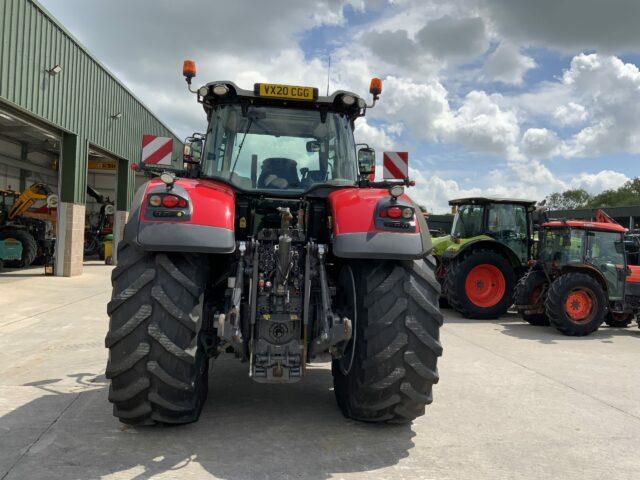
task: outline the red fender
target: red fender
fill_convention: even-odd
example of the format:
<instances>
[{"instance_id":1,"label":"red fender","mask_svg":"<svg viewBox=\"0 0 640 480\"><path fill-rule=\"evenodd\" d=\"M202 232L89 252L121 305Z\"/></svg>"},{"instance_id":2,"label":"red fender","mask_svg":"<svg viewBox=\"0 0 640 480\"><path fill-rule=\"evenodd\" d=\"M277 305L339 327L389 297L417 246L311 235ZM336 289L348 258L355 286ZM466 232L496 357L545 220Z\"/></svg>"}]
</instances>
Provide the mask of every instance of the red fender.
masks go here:
<instances>
[{"instance_id":1,"label":"red fender","mask_svg":"<svg viewBox=\"0 0 640 480\"><path fill-rule=\"evenodd\" d=\"M416 217L415 226L410 232L404 231L392 231L376 226L377 207L379 202L391 199L387 189L371 188L347 188L331 192L328 197L329 208L333 219L333 233L332 238L334 254L339 257L355 258L403 259L422 258L431 248L431 241L423 215L419 214L419 209L406 194L399 197L399 201L412 206L417 213Z\"/></svg>"},{"instance_id":2,"label":"red fender","mask_svg":"<svg viewBox=\"0 0 640 480\"><path fill-rule=\"evenodd\" d=\"M230 187L215 180L178 178L175 182L172 189L168 192L165 184L158 179L153 179L140 188L134 200L133 210L137 217L137 233L136 242L144 249L158 251L185 251L207 253L232 253L235 249L234 217L235 213L235 191ZM157 194L169 193L180 196L188 202L188 206L180 211L181 217L159 217L154 214L154 208L148 205L148 196Z\"/></svg>"},{"instance_id":3,"label":"red fender","mask_svg":"<svg viewBox=\"0 0 640 480\"><path fill-rule=\"evenodd\" d=\"M153 193L163 193L167 192L165 184L158 179L151 180L146 185L142 207L142 217L146 221L187 224L224 228L230 230L234 230L235 196L234 190L225 184L211 180L180 178L175 181L171 192L184 198L189 202L190 215L186 220L164 219L158 219L145 215L147 204L146 199Z\"/></svg>"}]
</instances>

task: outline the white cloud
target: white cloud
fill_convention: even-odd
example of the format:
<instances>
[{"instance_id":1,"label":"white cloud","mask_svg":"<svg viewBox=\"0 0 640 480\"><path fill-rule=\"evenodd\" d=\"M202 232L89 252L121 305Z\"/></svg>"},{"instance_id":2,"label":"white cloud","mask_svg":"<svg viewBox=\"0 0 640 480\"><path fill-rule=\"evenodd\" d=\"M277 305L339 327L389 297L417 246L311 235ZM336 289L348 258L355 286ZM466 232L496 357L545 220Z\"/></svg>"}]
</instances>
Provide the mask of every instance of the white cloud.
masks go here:
<instances>
[{"instance_id":1,"label":"white cloud","mask_svg":"<svg viewBox=\"0 0 640 480\"><path fill-rule=\"evenodd\" d=\"M523 151L526 155L536 158L547 158L555 155L559 153L559 148L561 143L556 133L544 128L529 128L524 134L522 139Z\"/></svg>"},{"instance_id":2,"label":"white cloud","mask_svg":"<svg viewBox=\"0 0 640 480\"><path fill-rule=\"evenodd\" d=\"M560 137L547 129L534 128L522 138L523 152L543 158L554 155L561 155L567 158L584 157L596 158L600 156L627 153L640 153L640 71L636 65L624 62L616 56L596 54L579 54L572 59L569 67L564 73L560 81L544 83L538 91L503 98L503 104L519 111L519 121L540 122L579 129L569 136Z\"/></svg>"},{"instance_id":3,"label":"white cloud","mask_svg":"<svg viewBox=\"0 0 640 480\"><path fill-rule=\"evenodd\" d=\"M391 136L388 128L378 127L372 125L367 122L366 118L361 118L356 121L354 135L357 143L365 143L378 152L381 158L381 152L388 150L393 150L395 147L395 142Z\"/></svg>"},{"instance_id":4,"label":"white cloud","mask_svg":"<svg viewBox=\"0 0 640 480\"><path fill-rule=\"evenodd\" d=\"M518 47L512 44L503 42L496 49L488 58L483 67L483 79L490 81L498 81L506 84L519 85L523 84L523 78L527 71L536 67L536 62L531 58L521 53Z\"/></svg>"},{"instance_id":5,"label":"white cloud","mask_svg":"<svg viewBox=\"0 0 640 480\"><path fill-rule=\"evenodd\" d=\"M514 111L502 109L497 102L502 97L498 94L489 95L482 91L473 91L467 94L461 106L455 111L447 111L434 121L434 127L442 140L446 142L461 144L473 150L501 155L509 158L518 156L516 145L519 137L519 126L517 117Z\"/></svg>"},{"instance_id":6,"label":"white cloud","mask_svg":"<svg viewBox=\"0 0 640 480\"><path fill-rule=\"evenodd\" d=\"M448 205L448 200L458 197L463 197L477 195L481 195L481 189L477 188L465 190L461 188L456 181L449 179L444 179L436 175L426 175L416 169L409 167L409 172L410 178L416 182L415 187L409 188L407 192L416 203L423 206L431 213L445 213L451 209Z\"/></svg>"},{"instance_id":7,"label":"white cloud","mask_svg":"<svg viewBox=\"0 0 640 480\"><path fill-rule=\"evenodd\" d=\"M434 140L435 136L432 127L435 121L448 111L449 107L447 98L448 92L440 82L434 81L423 83L416 82L410 79L406 79L390 76L385 78L384 97L375 109L370 112L373 117L381 119L388 123L400 124L412 135L417 138Z\"/></svg>"},{"instance_id":8,"label":"white cloud","mask_svg":"<svg viewBox=\"0 0 640 480\"><path fill-rule=\"evenodd\" d=\"M640 71L636 65L626 63L614 56L591 54L582 54L573 58L570 68L563 74L563 82L579 103L585 106L590 113L591 123L577 133L566 143L566 156L593 156L623 152L640 153Z\"/></svg>"},{"instance_id":9,"label":"white cloud","mask_svg":"<svg viewBox=\"0 0 640 480\"><path fill-rule=\"evenodd\" d=\"M578 175L570 181L571 188L583 188L592 194L596 194L608 189L615 189L620 187L626 182L630 180L627 176L621 173L610 170L604 170L594 174L582 173Z\"/></svg>"},{"instance_id":10,"label":"white cloud","mask_svg":"<svg viewBox=\"0 0 640 480\"><path fill-rule=\"evenodd\" d=\"M584 106L574 102L570 102L566 104L558 106L553 113L553 117L559 125L567 126L579 124L587 120L588 116L588 112Z\"/></svg>"}]
</instances>

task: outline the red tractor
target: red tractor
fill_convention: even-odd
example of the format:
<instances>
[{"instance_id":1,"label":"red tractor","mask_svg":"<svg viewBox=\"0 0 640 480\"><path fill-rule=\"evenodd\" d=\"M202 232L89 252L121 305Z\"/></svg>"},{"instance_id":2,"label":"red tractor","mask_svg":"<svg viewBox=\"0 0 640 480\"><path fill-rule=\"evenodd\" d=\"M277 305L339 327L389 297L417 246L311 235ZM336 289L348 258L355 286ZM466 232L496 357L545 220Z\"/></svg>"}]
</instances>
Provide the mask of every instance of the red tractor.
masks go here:
<instances>
[{"instance_id":1,"label":"red tractor","mask_svg":"<svg viewBox=\"0 0 640 480\"><path fill-rule=\"evenodd\" d=\"M368 178L375 168L375 152L367 147L357 151L353 136L354 122L375 104L383 86L378 78L371 81L372 105L351 92L340 91L320 97L316 88L261 83L247 91L227 81L209 83L194 91L208 118L206 135L196 135L185 149L186 170L161 170L137 191L112 276L113 295L108 307L110 327L105 341L110 353L105 375L111 380L109 398L120 421L131 424L185 423L197 420L207 396L209 360L228 351L247 364L247 376L260 383L292 383L303 379L308 362L331 360L335 397L346 417L371 422L406 422L418 417L432 400L432 386L438 381L437 358L443 353L438 337L443 318L438 308L439 284L435 278L429 231L417 205L403 191L409 180L374 182ZM190 87L196 67L185 61L184 73Z\"/></svg>"},{"instance_id":2,"label":"red tractor","mask_svg":"<svg viewBox=\"0 0 640 480\"><path fill-rule=\"evenodd\" d=\"M537 249L537 259L516 287L515 306L525 321L535 325L553 325L564 335L583 336L592 333L604 322L611 326L624 327L629 325L640 309L640 267L628 266L624 246L624 234L627 230L598 210L595 221L561 220L548 221L542 224Z\"/></svg>"}]
</instances>

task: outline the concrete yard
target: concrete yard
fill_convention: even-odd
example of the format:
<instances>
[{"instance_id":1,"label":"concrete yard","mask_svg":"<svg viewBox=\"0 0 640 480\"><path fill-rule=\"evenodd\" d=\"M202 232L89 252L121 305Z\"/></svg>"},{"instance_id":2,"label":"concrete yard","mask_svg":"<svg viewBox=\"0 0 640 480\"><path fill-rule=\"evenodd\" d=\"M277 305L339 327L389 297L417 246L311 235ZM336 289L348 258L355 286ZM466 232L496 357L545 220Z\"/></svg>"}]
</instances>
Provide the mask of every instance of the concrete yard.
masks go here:
<instances>
[{"instance_id":1,"label":"concrete yard","mask_svg":"<svg viewBox=\"0 0 640 480\"><path fill-rule=\"evenodd\" d=\"M95 263L85 265L85 275L76 278L42 277L37 269L0 274L0 479L205 479L327 479L331 478L394 479L637 479L640 475L640 333L637 327L621 330L604 327L588 338L566 338L549 328L528 326L512 315L496 321L468 321L448 311L441 337L445 352L440 364L441 381L436 387L434 404L413 425L389 426L362 424L344 419L334 402L329 365L314 366L302 382L293 386L259 385L247 378L247 366L227 357L213 365L209 398L199 423L180 427L136 428L122 426L111 414L104 374L107 352L102 344L107 328L106 304L110 295L109 267Z\"/></svg>"}]
</instances>

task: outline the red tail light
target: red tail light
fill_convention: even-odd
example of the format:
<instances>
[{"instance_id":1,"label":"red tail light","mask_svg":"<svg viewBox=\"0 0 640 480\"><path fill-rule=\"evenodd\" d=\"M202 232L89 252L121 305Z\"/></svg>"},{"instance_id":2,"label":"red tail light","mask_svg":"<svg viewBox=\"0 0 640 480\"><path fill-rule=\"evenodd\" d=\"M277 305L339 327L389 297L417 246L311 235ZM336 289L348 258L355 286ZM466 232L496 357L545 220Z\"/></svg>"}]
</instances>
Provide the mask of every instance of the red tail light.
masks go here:
<instances>
[{"instance_id":1,"label":"red tail light","mask_svg":"<svg viewBox=\"0 0 640 480\"><path fill-rule=\"evenodd\" d=\"M177 196L173 195L165 195L162 200L162 205L167 208L173 208L177 206L178 206L180 200Z\"/></svg>"},{"instance_id":2,"label":"red tail light","mask_svg":"<svg viewBox=\"0 0 640 480\"><path fill-rule=\"evenodd\" d=\"M402 215L402 210L398 207L392 207L386 210L386 212L388 217L391 218L400 218Z\"/></svg>"},{"instance_id":3,"label":"red tail light","mask_svg":"<svg viewBox=\"0 0 640 480\"><path fill-rule=\"evenodd\" d=\"M391 218L395 219L402 218L409 220L413 218L414 212L412 208L406 207L400 207L396 206L380 210L379 215L384 218Z\"/></svg>"},{"instance_id":4,"label":"red tail light","mask_svg":"<svg viewBox=\"0 0 640 480\"><path fill-rule=\"evenodd\" d=\"M171 209L176 208L187 208L188 204L187 200L177 195L171 194L153 194L148 197L148 202L150 206L155 207L162 207Z\"/></svg>"}]
</instances>

